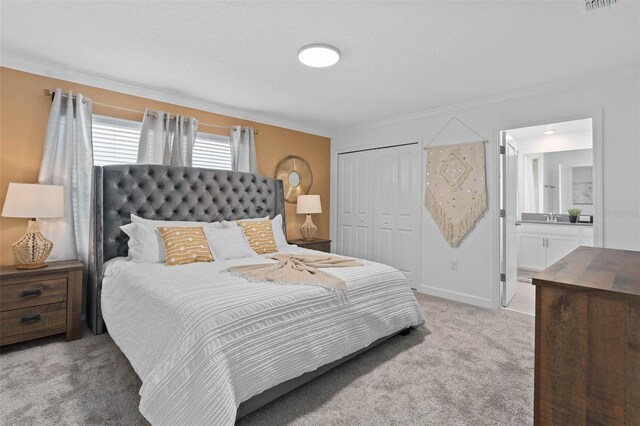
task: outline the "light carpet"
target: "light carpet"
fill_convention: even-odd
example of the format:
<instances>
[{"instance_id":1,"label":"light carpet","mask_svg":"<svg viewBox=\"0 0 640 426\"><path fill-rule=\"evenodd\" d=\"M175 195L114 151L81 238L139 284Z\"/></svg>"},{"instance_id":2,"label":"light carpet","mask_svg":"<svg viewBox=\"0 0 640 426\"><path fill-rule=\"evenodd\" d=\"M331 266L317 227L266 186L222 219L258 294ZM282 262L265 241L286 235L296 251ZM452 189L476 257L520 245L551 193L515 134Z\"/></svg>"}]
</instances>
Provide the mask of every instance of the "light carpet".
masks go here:
<instances>
[{"instance_id":1,"label":"light carpet","mask_svg":"<svg viewBox=\"0 0 640 426\"><path fill-rule=\"evenodd\" d=\"M428 320L426 326L412 331L409 336L396 336L240 420L238 424L243 426L260 425L531 425L533 409L534 320L531 316L505 310L490 310L423 295L416 294ZM107 334L93 337L86 329L83 339L68 343L58 336L6 347L0 350L0 425L143 425L147 423L138 411L140 381L124 356Z\"/></svg>"}]
</instances>

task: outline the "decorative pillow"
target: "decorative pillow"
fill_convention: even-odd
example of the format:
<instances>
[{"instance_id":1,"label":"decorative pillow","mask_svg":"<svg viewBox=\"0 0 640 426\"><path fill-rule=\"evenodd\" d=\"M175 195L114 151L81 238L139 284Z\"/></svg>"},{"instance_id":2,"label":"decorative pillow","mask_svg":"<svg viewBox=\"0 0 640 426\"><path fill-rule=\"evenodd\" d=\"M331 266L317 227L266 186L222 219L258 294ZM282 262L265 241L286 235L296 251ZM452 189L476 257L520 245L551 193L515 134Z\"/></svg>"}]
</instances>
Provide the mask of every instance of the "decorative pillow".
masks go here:
<instances>
[{"instance_id":1,"label":"decorative pillow","mask_svg":"<svg viewBox=\"0 0 640 426\"><path fill-rule=\"evenodd\" d=\"M166 255L166 265L170 266L186 264L198 262L212 262L213 258L206 238L202 227L159 227L158 230L161 234Z\"/></svg>"},{"instance_id":2,"label":"decorative pillow","mask_svg":"<svg viewBox=\"0 0 640 426\"><path fill-rule=\"evenodd\" d=\"M268 216L261 218L247 219L243 219L236 221L225 221L221 222L221 226L225 228L230 228L238 226L237 222L241 221L250 222L262 221L266 221L270 220L272 225L272 230L275 240L277 248L289 246L285 235L283 230L282 223L282 214L277 214L272 221Z\"/></svg>"},{"instance_id":3,"label":"decorative pillow","mask_svg":"<svg viewBox=\"0 0 640 426\"><path fill-rule=\"evenodd\" d=\"M256 256L243 232L242 228L237 227L223 229L211 227L205 227L204 231L210 247L212 250L216 260L226 260L250 257Z\"/></svg>"},{"instance_id":4,"label":"decorative pillow","mask_svg":"<svg viewBox=\"0 0 640 426\"><path fill-rule=\"evenodd\" d=\"M244 234L248 240L251 247L255 252L257 254L264 254L277 252L277 248L272 228L272 223L270 220L256 221L250 221L240 220L236 222L242 229Z\"/></svg>"}]
</instances>

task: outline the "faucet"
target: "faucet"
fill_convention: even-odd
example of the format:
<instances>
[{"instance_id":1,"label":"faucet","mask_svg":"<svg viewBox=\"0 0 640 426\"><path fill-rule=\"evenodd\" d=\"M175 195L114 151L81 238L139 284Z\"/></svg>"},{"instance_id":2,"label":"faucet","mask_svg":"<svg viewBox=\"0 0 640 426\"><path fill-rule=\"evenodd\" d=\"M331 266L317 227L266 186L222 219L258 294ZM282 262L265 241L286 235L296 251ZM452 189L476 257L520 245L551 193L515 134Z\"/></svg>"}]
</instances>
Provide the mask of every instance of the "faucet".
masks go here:
<instances>
[{"instance_id":1,"label":"faucet","mask_svg":"<svg viewBox=\"0 0 640 426\"><path fill-rule=\"evenodd\" d=\"M555 212L551 211L547 216L547 222L557 222L557 217Z\"/></svg>"}]
</instances>

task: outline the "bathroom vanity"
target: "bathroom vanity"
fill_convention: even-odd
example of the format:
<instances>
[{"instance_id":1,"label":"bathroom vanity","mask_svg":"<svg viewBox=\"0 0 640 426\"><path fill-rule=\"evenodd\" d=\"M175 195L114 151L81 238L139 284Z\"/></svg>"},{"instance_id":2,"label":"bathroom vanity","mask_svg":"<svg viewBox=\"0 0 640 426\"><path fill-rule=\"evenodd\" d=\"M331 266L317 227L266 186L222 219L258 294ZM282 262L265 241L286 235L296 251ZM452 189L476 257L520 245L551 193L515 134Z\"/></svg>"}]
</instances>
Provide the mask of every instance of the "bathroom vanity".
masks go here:
<instances>
[{"instance_id":1,"label":"bathroom vanity","mask_svg":"<svg viewBox=\"0 0 640 426\"><path fill-rule=\"evenodd\" d=\"M518 255L518 268L533 271L542 271L562 258L580 246L593 246L593 228L592 224L561 222L548 222L533 220L517 221Z\"/></svg>"}]
</instances>

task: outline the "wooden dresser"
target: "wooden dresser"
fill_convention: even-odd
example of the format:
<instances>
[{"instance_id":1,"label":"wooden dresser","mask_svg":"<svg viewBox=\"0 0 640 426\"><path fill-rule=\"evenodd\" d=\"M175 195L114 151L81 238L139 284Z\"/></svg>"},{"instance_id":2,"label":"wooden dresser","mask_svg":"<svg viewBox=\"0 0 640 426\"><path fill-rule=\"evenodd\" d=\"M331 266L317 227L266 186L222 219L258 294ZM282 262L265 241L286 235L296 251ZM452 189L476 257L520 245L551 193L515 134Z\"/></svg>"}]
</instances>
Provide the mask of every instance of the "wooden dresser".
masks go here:
<instances>
[{"instance_id":1,"label":"wooden dresser","mask_svg":"<svg viewBox=\"0 0 640 426\"><path fill-rule=\"evenodd\" d=\"M39 269L19 270L12 266L0 266L0 346L51 335L65 333L67 341L79 339L81 334L82 284L83 266L78 260L68 261L49 262L47 267Z\"/></svg>"},{"instance_id":2,"label":"wooden dresser","mask_svg":"<svg viewBox=\"0 0 640 426\"><path fill-rule=\"evenodd\" d=\"M331 247L331 240L327 239L318 239L310 240L299 239L295 240L291 240L287 242L290 244L294 244L300 247L330 253Z\"/></svg>"},{"instance_id":3,"label":"wooden dresser","mask_svg":"<svg viewBox=\"0 0 640 426\"><path fill-rule=\"evenodd\" d=\"M586 247L580 247L532 279L536 289L535 386L534 425L640 425L640 252Z\"/></svg>"}]
</instances>

